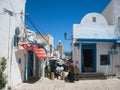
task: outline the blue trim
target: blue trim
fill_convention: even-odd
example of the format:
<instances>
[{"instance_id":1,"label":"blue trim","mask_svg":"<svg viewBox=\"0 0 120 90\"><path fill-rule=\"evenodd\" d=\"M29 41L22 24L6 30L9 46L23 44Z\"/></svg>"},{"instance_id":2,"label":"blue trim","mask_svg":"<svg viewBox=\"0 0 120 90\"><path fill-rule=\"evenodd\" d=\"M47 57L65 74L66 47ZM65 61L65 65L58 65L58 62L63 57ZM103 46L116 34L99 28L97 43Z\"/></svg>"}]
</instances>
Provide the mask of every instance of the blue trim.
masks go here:
<instances>
[{"instance_id":1,"label":"blue trim","mask_svg":"<svg viewBox=\"0 0 120 90\"><path fill-rule=\"evenodd\" d=\"M120 43L120 40L117 40L116 43Z\"/></svg>"},{"instance_id":2,"label":"blue trim","mask_svg":"<svg viewBox=\"0 0 120 90\"><path fill-rule=\"evenodd\" d=\"M106 65L110 65L110 55L108 54L104 54L100 55L100 65L105 66ZM108 56L108 63L106 64L102 64L101 60L103 56Z\"/></svg>"},{"instance_id":3,"label":"blue trim","mask_svg":"<svg viewBox=\"0 0 120 90\"><path fill-rule=\"evenodd\" d=\"M47 44L34 42L28 43L31 45L35 45L42 46L46 46Z\"/></svg>"},{"instance_id":4,"label":"blue trim","mask_svg":"<svg viewBox=\"0 0 120 90\"><path fill-rule=\"evenodd\" d=\"M97 39L93 38L94 39L90 38L92 39L86 38L78 38L77 41L84 42L84 41L93 42L117 42L119 40L120 40L120 39Z\"/></svg>"},{"instance_id":5,"label":"blue trim","mask_svg":"<svg viewBox=\"0 0 120 90\"><path fill-rule=\"evenodd\" d=\"M83 64L82 60L82 56L83 56L82 50L84 49L88 50L86 49L92 49L93 51L94 58L93 56L94 60L93 61L93 72L96 72L96 62L97 64L96 57L97 54L96 49L96 44L91 43L93 44L87 43L82 43L81 46L81 69L82 73L84 71L82 70L84 66L83 66L82 62Z\"/></svg>"}]
</instances>

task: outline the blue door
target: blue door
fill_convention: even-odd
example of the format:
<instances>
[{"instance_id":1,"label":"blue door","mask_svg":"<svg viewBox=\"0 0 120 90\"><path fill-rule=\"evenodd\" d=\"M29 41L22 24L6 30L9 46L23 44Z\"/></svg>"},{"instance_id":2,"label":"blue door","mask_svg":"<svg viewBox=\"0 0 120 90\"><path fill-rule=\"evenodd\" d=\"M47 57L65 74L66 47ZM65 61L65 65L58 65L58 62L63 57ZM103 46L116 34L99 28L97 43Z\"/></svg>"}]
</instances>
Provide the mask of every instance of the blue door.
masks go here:
<instances>
[{"instance_id":1,"label":"blue door","mask_svg":"<svg viewBox=\"0 0 120 90\"><path fill-rule=\"evenodd\" d=\"M81 57L81 63L82 69L81 67L83 73L84 72L96 72L96 44L82 44L81 51L82 52Z\"/></svg>"},{"instance_id":2,"label":"blue door","mask_svg":"<svg viewBox=\"0 0 120 90\"><path fill-rule=\"evenodd\" d=\"M33 77L33 66L34 64L33 63L34 55L32 51L28 51L28 63L27 70L28 80L32 75Z\"/></svg>"},{"instance_id":3,"label":"blue door","mask_svg":"<svg viewBox=\"0 0 120 90\"><path fill-rule=\"evenodd\" d=\"M25 57L25 61L24 72L24 81L26 81L26 60L27 62L26 58L26 54L23 56Z\"/></svg>"}]
</instances>

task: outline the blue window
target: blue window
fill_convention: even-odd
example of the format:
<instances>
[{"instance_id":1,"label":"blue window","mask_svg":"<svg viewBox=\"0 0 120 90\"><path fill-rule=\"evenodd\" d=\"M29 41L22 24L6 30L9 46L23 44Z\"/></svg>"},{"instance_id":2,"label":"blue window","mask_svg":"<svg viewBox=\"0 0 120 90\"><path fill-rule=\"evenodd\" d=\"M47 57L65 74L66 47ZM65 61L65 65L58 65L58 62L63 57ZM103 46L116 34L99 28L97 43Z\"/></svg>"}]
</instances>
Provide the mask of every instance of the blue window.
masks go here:
<instances>
[{"instance_id":1,"label":"blue window","mask_svg":"<svg viewBox=\"0 0 120 90\"><path fill-rule=\"evenodd\" d=\"M21 58L19 58L18 61L19 64L21 64Z\"/></svg>"},{"instance_id":2,"label":"blue window","mask_svg":"<svg viewBox=\"0 0 120 90\"><path fill-rule=\"evenodd\" d=\"M20 34L20 30L19 27L16 27L15 31L14 40L14 46L18 46L19 39L18 35Z\"/></svg>"},{"instance_id":3,"label":"blue window","mask_svg":"<svg viewBox=\"0 0 120 90\"><path fill-rule=\"evenodd\" d=\"M18 36L14 35L14 46L17 46L17 37Z\"/></svg>"},{"instance_id":4,"label":"blue window","mask_svg":"<svg viewBox=\"0 0 120 90\"><path fill-rule=\"evenodd\" d=\"M110 65L110 55L100 55L100 65Z\"/></svg>"}]
</instances>

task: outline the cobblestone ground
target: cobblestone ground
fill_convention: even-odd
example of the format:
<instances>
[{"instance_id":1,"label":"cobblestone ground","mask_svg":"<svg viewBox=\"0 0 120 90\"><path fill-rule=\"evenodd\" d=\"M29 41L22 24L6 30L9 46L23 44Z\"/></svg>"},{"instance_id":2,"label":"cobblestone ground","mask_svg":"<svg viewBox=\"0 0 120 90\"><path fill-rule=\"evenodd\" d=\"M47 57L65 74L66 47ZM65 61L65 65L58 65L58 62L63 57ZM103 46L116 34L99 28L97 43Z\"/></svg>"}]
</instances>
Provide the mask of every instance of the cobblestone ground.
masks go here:
<instances>
[{"instance_id":1,"label":"cobblestone ground","mask_svg":"<svg viewBox=\"0 0 120 90\"><path fill-rule=\"evenodd\" d=\"M38 80L37 82L33 83L23 83L15 87L14 90L120 90L120 79L115 78L111 78L102 80L99 79L95 80L83 80L75 81L75 83L66 82L65 80L56 80L58 79L51 80L47 78L43 79L45 80Z\"/></svg>"}]
</instances>

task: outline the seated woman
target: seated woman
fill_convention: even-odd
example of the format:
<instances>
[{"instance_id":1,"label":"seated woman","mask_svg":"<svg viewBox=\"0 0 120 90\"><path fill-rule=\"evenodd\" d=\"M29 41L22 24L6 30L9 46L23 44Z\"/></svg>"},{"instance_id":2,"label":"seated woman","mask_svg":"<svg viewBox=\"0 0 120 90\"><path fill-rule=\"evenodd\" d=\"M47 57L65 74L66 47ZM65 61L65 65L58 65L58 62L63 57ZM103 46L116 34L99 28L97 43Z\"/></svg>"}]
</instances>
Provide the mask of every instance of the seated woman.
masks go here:
<instances>
[{"instance_id":1,"label":"seated woman","mask_svg":"<svg viewBox=\"0 0 120 90\"><path fill-rule=\"evenodd\" d=\"M79 69L75 64L74 71L74 78L77 82L79 79Z\"/></svg>"},{"instance_id":2,"label":"seated woman","mask_svg":"<svg viewBox=\"0 0 120 90\"><path fill-rule=\"evenodd\" d=\"M71 81L69 82L74 82L74 67L73 62L72 60L69 66L69 70L68 79Z\"/></svg>"}]
</instances>

